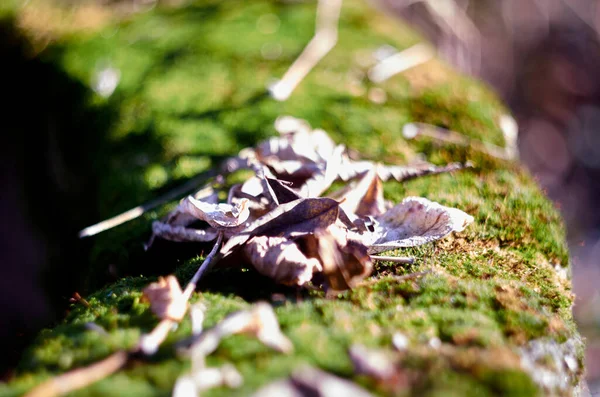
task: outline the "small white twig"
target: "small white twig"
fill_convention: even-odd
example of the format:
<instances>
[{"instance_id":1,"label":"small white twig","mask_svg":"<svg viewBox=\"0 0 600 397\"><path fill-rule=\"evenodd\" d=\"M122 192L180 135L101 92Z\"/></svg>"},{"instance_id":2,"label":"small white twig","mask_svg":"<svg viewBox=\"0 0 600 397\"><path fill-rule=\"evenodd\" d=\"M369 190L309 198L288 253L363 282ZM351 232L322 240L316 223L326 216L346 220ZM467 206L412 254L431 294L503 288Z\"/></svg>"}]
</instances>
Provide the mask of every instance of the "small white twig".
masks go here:
<instances>
[{"instance_id":1,"label":"small white twig","mask_svg":"<svg viewBox=\"0 0 600 397\"><path fill-rule=\"evenodd\" d=\"M399 73L424 63L432 59L435 55L435 51L430 47L424 44L420 43L399 52L384 59L371 68L368 72L368 76L371 81L375 83L380 83Z\"/></svg>"},{"instance_id":2,"label":"small white twig","mask_svg":"<svg viewBox=\"0 0 600 397\"><path fill-rule=\"evenodd\" d=\"M342 0L319 0L317 7L316 25L315 34L303 51L280 80L268 88L272 97L279 101L285 101L310 71L315 67L318 62L333 49L337 42L338 36L338 25L342 3Z\"/></svg>"},{"instance_id":3,"label":"small white twig","mask_svg":"<svg viewBox=\"0 0 600 397\"><path fill-rule=\"evenodd\" d=\"M148 211L183 195L197 187L200 182L210 177L212 173L203 173L159 197L144 204L135 207L115 216L82 229L78 234L78 238L83 238L93 236L102 232L113 228L139 217Z\"/></svg>"},{"instance_id":4,"label":"small white twig","mask_svg":"<svg viewBox=\"0 0 600 397\"><path fill-rule=\"evenodd\" d=\"M372 255L369 257L373 260L378 261L388 261L396 263L409 264L414 264L415 260L415 258L411 257L404 257L384 256L380 256Z\"/></svg>"}]
</instances>

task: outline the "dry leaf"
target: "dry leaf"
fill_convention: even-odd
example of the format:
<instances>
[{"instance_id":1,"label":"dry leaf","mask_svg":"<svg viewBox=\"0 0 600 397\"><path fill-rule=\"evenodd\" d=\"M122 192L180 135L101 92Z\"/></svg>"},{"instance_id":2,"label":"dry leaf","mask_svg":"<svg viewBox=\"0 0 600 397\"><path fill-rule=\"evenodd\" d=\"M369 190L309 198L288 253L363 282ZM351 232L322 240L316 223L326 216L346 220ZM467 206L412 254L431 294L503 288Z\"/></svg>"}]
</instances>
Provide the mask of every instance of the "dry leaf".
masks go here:
<instances>
[{"instance_id":1,"label":"dry leaf","mask_svg":"<svg viewBox=\"0 0 600 397\"><path fill-rule=\"evenodd\" d=\"M266 236L293 237L301 236L311 233L320 228L325 228L336 222L339 212L339 206L336 201L328 198L309 198L305 199L300 199L280 205L264 216L258 219L237 235L232 237L222 248L221 252L225 257L245 243L252 237L261 235Z\"/></svg>"},{"instance_id":2,"label":"dry leaf","mask_svg":"<svg viewBox=\"0 0 600 397\"><path fill-rule=\"evenodd\" d=\"M207 242L215 240L218 236L218 232L212 228L206 229L197 229L180 226L172 225L158 221L154 221L152 225L153 236L176 242Z\"/></svg>"},{"instance_id":3,"label":"dry leaf","mask_svg":"<svg viewBox=\"0 0 600 397\"><path fill-rule=\"evenodd\" d=\"M322 268L318 260L314 258L308 258L303 254L295 243L283 237L278 237L256 236L246 243L243 248L245 256L248 260L258 272L273 279L276 282L288 285L302 285L311 280L314 272L322 271Z\"/></svg>"},{"instance_id":4,"label":"dry leaf","mask_svg":"<svg viewBox=\"0 0 600 397\"><path fill-rule=\"evenodd\" d=\"M328 287L328 293L350 289L372 273L372 262L369 256L367 247L355 240L349 239L346 230L332 224L329 228L316 231L313 240L309 239L309 245L316 245L316 256L318 256L321 262ZM309 248L310 251L314 251L314 248Z\"/></svg>"},{"instance_id":5,"label":"dry leaf","mask_svg":"<svg viewBox=\"0 0 600 397\"><path fill-rule=\"evenodd\" d=\"M236 205L224 204L215 204L195 199L194 197L188 196L180 205L182 210L200 220L205 221L215 228L224 228L237 227L244 223L249 218L248 199L241 199Z\"/></svg>"},{"instance_id":6,"label":"dry leaf","mask_svg":"<svg viewBox=\"0 0 600 397\"><path fill-rule=\"evenodd\" d=\"M175 321L180 321L184 316L188 305L187 300L183 298L183 293L179 284L175 276L170 275L165 278L160 276L158 281L152 283L143 289L143 294L150 301L151 309L159 319L169 319Z\"/></svg>"},{"instance_id":7,"label":"dry leaf","mask_svg":"<svg viewBox=\"0 0 600 397\"><path fill-rule=\"evenodd\" d=\"M368 216L376 216L385 212L386 206L383 194L383 185L374 167L372 169L365 173L357 183L339 193L334 193L336 199L339 199L341 208L348 214L354 214L361 217Z\"/></svg>"},{"instance_id":8,"label":"dry leaf","mask_svg":"<svg viewBox=\"0 0 600 397\"><path fill-rule=\"evenodd\" d=\"M440 239L455 231L461 231L473 221L473 217L457 209L447 207L420 197L407 197L400 203L382 215L376 218L377 222L374 233L363 235L363 241L369 246L369 253L376 253L396 248L411 247L420 245Z\"/></svg>"},{"instance_id":9,"label":"dry leaf","mask_svg":"<svg viewBox=\"0 0 600 397\"><path fill-rule=\"evenodd\" d=\"M289 379L276 381L260 389L251 396L256 397L337 397L342 396L365 397L372 397L370 393L356 384L328 373L312 367L306 366L298 369L293 372Z\"/></svg>"},{"instance_id":10,"label":"dry leaf","mask_svg":"<svg viewBox=\"0 0 600 397\"><path fill-rule=\"evenodd\" d=\"M283 204L302 198L299 194L292 189L283 181L277 179L266 177L267 186L272 197L277 205Z\"/></svg>"}]
</instances>

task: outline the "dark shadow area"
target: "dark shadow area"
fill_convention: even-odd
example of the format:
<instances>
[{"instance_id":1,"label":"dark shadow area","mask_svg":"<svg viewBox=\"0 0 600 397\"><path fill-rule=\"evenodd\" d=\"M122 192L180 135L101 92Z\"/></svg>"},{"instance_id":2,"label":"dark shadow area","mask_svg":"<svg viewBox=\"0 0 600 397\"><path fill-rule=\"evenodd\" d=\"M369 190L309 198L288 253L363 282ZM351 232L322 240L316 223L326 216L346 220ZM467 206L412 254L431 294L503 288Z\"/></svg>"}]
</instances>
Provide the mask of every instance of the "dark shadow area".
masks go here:
<instances>
[{"instance_id":1,"label":"dark shadow area","mask_svg":"<svg viewBox=\"0 0 600 397\"><path fill-rule=\"evenodd\" d=\"M5 374L19 359L20 352L40 327L59 317L68 303L69 294L80 287L91 242L77 240L77 230L95 217L98 170L103 168L104 133L114 115L107 107L91 109L89 105L89 90L71 79L51 64L29 56L27 40L20 35L12 19L2 19L0 23L0 48L4 81L3 142L0 148L2 191L0 208L4 222L1 241L0 314L3 320L0 329L0 349L3 353L0 374Z\"/></svg>"}]
</instances>

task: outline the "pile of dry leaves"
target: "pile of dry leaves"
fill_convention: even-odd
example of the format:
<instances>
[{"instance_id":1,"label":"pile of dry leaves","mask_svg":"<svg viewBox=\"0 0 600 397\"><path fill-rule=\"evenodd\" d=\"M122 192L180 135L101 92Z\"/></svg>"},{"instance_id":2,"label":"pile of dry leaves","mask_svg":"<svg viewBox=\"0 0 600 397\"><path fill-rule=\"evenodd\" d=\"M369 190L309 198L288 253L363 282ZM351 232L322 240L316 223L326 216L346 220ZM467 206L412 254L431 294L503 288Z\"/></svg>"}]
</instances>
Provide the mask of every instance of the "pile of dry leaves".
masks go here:
<instances>
[{"instance_id":1,"label":"pile of dry leaves","mask_svg":"<svg viewBox=\"0 0 600 397\"><path fill-rule=\"evenodd\" d=\"M226 203L219 203L216 191L210 186L184 199L166 219L153 223L153 236L173 241L210 242L221 236L225 242L216 258L218 263L230 264L249 263L259 272L279 283L302 286L309 282L333 292L351 288L372 272L372 254L395 248L415 246L439 239L454 231L462 231L474 218L459 210L447 207L420 197L408 197L394 207L384 199L382 182L393 179L399 182L420 176L458 170L466 166L457 163L439 167L424 163L408 166L392 166L351 159L343 145L336 145L323 129L310 129L308 122L287 116L278 118L275 126L280 135L258 144L256 148L246 148L225 164L226 173L245 168L254 170L254 175L242 184L231 187ZM330 192L334 182L343 182L343 188Z\"/></svg>"}]
</instances>

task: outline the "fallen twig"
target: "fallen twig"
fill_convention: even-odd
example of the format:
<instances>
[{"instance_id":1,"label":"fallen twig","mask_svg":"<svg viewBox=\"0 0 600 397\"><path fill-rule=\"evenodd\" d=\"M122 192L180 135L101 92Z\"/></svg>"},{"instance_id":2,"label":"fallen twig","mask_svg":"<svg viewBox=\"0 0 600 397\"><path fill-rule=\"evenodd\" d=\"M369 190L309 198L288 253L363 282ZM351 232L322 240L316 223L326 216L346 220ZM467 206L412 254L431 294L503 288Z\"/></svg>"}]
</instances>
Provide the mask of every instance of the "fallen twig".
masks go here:
<instances>
[{"instance_id":1,"label":"fallen twig","mask_svg":"<svg viewBox=\"0 0 600 397\"><path fill-rule=\"evenodd\" d=\"M392 55L379 62L368 71L368 76L371 81L375 83L380 83L399 73L424 63L432 59L435 55L435 51L430 47L424 44L420 43Z\"/></svg>"},{"instance_id":2,"label":"fallen twig","mask_svg":"<svg viewBox=\"0 0 600 397\"><path fill-rule=\"evenodd\" d=\"M146 355L151 355L155 353L160 345L166 338L169 332L178 321L166 317L148 334L141 336L137 345L130 352L121 350L114 353L102 360L86 367L74 369L40 384L27 393L24 397L51 397L63 395L87 386L107 377L126 365L131 355L141 352ZM220 233L213 248L202 264L187 285L181 297L182 304L186 304L200 279L204 273L209 267L221 244L224 235Z\"/></svg>"},{"instance_id":3,"label":"fallen twig","mask_svg":"<svg viewBox=\"0 0 600 397\"><path fill-rule=\"evenodd\" d=\"M317 7L316 25L315 34L300 55L287 71L281 80L272 85L269 90L273 98L279 101L283 101L287 99L304 78L321 59L330 52L337 43L338 33L338 23L342 4L342 0L319 0Z\"/></svg>"},{"instance_id":4,"label":"fallen twig","mask_svg":"<svg viewBox=\"0 0 600 397\"><path fill-rule=\"evenodd\" d=\"M486 142L471 138L458 132L450 130L424 123L409 123L404 126L403 130L403 134L406 139L412 139L418 136L425 136L440 142L449 143L472 148L488 155L503 160L513 160L514 156L512 152L502 147Z\"/></svg>"},{"instance_id":5,"label":"fallen twig","mask_svg":"<svg viewBox=\"0 0 600 397\"><path fill-rule=\"evenodd\" d=\"M411 257L402 257L386 256L382 256L370 255L371 260L382 261L388 261L396 263L409 264L414 264L415 260L415 258Z\"/></svg>"},{"instance_id":6,"label":"fallen twig","mask_svg":"<svg viewBox=\"0 0 600 397\"><path fill-rule=\"evenodd\" d=\"M215 175L217 173L211 170L202 173L161 196L146 203L133 208L115 216L85 228L78 233L78 238L83 238L93 236L102 232L108 230L139 217L146 212L159 206L167 202L175 199L193 190L203 181Z\"/></svg>"}]
</instances>

